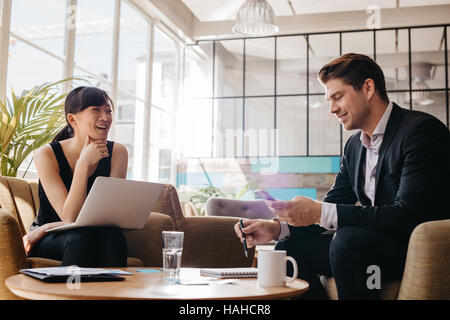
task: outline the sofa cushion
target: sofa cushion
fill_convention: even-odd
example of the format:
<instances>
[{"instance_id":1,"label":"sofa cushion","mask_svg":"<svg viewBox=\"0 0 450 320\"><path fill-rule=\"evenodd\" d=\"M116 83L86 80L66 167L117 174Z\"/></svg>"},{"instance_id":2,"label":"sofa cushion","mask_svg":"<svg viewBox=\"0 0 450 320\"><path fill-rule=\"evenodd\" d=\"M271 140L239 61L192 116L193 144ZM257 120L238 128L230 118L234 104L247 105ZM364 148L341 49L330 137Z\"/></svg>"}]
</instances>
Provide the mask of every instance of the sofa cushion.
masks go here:
<instances>
[{"instance_id":1,"label":"sofa cushion","mask_svg":"<svg viewBox=\"0 0 450 320\"><path fill-rule=\"evenodd\" d=\"M144 267L144 266L143 262L139 259L138 258L128 257L127 260L127 267Z\"/></svg>"},{"instance_id":2,"label":"sofa cushion","mask_svg":"<svg viewBox=\"0 0 450 320\"><path fill-rule=\"evenodd\" d=\"M36 214L35 201L34 202L32 191L28 180L19 178L7 177L0 177L0 203L1 207L9 211L15 215L19 223L23 235L26 234L35 218Z\"/></svg>"},{"instance_id":3,"label":"sofa cushion","mask_svg":"<svg viewBox=\"0 0 450 320\"><path fill-rule=\"evenodd\" d=\"M186 217L184 224L184 237L182 262L182 267L218 268L247 267L252 266L254 256L255 248L249 248L248 257L245 256L242 244L234 231L234 225L239 221L238 218L228 217Z\"/></svg>"},{"instance_id":4,"label":"sofa cushion","mask_svg":"<svg viewBox=\"0 0 450 320\"><path fill-rule=\"evenodd\" d=\"M30 268L36 268L53 267L57 267L61 266L61 261L50 259L38 257L29 257L28 259ZM127 259L127 267L142 267L144 266L141 260L137 258L129 257Z\"/></svg>"},{"instance_id":5,"label":"sofa cushion","mask_svg":"<svg viewBox=\"0 0 450 320\"><path fill-rule=\"evenodd\" d=\"M61 266L61 261L57 260L50 259L38 257L28 257L27 259L29 262L29 267L32 268L40 268L53 267L57 267Z\"/></svg>"},{"instance_id":6,"label":"sofa cushion","mask_svg":"<svg viewBox=\"0 0 450 320\"><path fill-rule=\"evenodd\" d=\"M168 215L173 219L175 226L175 230L183 230L183 225L185 218L181 206L176 188L170 184L166 184L157 203L155 205L152 211Z\"/></svg>"},{"instance_id":7,"label":"sofa cushion","mask_svg":"<svg viewBox=\"0 0 450 320\"><path fill-rule=\"evenodd\" d=\"M28 181L30 185L32 195L34 204L35 211L35 215L36 215L40 206L38 190L38 179L30 179Z\"/></svg>"},{"instance_id":8,"label":"sofa cushion","mask_svg":"<svg viewBox=\"0 0 450 320\"><path fill-rule=\"evenodd\" d=\"M162 266L162 250L161 246L162 242L162 231L170 231L174 230L174 225L173 220L169 215L153 212L152 211L143 229L126 231L125 230L124 235L126 239L128 256L138 257L142 261L144 266L151 267Z\"/></svg>"}]
</instances>

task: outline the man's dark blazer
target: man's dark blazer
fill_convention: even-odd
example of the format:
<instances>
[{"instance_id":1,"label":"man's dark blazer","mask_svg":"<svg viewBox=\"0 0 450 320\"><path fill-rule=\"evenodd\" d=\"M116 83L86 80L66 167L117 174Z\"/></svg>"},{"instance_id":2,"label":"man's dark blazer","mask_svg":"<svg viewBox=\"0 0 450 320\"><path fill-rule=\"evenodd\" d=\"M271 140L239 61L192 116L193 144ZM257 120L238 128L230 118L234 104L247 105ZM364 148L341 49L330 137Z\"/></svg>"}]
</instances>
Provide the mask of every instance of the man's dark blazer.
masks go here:
<instances>
[{"instance_id":1,"label":"man's dark blazer","mask_svg":"<svg viewBox=\"0 0 450 320\"><path fill-rule=\"evenodd\" d=\"M337 203L338 227L355 226L365 228L392 236L403 242L407 242L414 227L421 223L426 221L450 218L450 133L446 126L436 118L423 112L407 110L398 106L394 102L379 152L379 157L376 170L375 205L371 203L364 193L364 180L362 166L365 160L366 150L360 140L361 132L356 133L347 141L341 161L340 170L331 189L327 194L323 202Z\"/></svg>"}]
</instances>

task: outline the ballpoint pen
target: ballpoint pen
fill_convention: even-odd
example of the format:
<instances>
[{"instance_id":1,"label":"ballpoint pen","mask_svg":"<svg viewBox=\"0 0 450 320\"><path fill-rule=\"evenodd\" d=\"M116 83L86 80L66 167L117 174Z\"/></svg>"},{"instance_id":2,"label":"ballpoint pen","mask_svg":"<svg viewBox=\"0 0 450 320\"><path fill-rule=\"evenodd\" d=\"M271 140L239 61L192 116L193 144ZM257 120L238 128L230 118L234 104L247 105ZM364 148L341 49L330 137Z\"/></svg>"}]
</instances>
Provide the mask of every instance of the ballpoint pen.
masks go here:
<instances>
[{"instance_id":1,"label":"ballpoint pen","mask_svg":"<svg viewBox=\"0 0 450 320\"><path fill-rule=\"evenodd\" d=\"M246 239L245 233L243 232L244 224L243 226L243 221L241 218L239 222L240 230L242 232L243 236L243 244L246 257L248 257L248 249Z\"/></svg>"}]
</instances>

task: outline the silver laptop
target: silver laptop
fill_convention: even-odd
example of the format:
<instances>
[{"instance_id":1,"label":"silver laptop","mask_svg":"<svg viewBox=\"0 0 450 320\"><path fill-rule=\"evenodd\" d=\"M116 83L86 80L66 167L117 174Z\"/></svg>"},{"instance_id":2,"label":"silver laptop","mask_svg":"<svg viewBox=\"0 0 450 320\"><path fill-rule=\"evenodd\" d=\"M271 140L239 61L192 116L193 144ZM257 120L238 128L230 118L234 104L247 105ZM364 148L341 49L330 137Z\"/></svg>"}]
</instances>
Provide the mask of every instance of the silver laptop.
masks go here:
<instances>
[{"instance_id":1,"label":"silver laptop","mask_svg":"<svg viewBox=\"0 0 450 320\"><path fill-rule=\"evenodd\" d=\"M58 227L46 230L49 233L82 227L101 226L115 226L124 229L139 229L143 228L154 206L158 200L164 188L164 184L130 180L100 176L96 178L75 222Z\"/></svg>"}]
</instances>

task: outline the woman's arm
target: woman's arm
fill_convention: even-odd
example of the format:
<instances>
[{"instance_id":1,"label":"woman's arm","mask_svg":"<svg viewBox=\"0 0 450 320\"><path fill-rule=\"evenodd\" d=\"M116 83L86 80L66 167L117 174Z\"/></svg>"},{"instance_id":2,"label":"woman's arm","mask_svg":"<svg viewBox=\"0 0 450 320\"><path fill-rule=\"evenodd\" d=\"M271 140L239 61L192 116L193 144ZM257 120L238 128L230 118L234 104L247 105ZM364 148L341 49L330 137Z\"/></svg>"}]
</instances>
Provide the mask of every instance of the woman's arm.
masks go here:
<instances>
[{"instance_id":1,"label":"woman's arm","mask_svg":"<svg viewBox=\"0 0 450 320\"><path fill-rule=\"evenodd\" d=\"M111 168L110 177L112 177L126 179L127 170L128 164L128 154L127 150L125 146L119 143L115 142L114 144L111 161Z\"/></svg>"},{"instance_id":2,"label":"woman's arm","mask_svg":"<svg viewBox=\"0 0 450 320\"><path fill-rule=\"evenodd\" d=\"M62 216L64 203L67 197L68 192L59 174L59 166L52 149L48 144L36 150L34 157L34 161L40 181L50 203L61 219Z\"/></svg>"},{"instance_id":3,"label":"woman's arm","mask_svg":"<svg viewBox=\"0 0 450 320\"><path fill-rule=\"evenodd\" d=\"M32 231L28 232L23 238L24 247L27 255L28 255L31 250L31 249L39 240L45 236L45 231L51 228L53 228L61 226L65 224L64 222L54 222L52 223L48 223L37 228Z\"/></svg>"},{"instance_id":4,"label":"woman's arm","mask_svg":"<svg viewBox=\"0 0 450 320\"><path fill-rule=\"evenodd\" d=\"M52 150L50 146L44 146L35 153L35 164L41 184L50 203L60 218L63 223L70 223L75 221L80 209L86 198L86 192L88 176L87 169L81 165L77 165L74 171L72 183L68 192L66 187L59 174L59 166Z\"/></svg>"}]
</instances>

